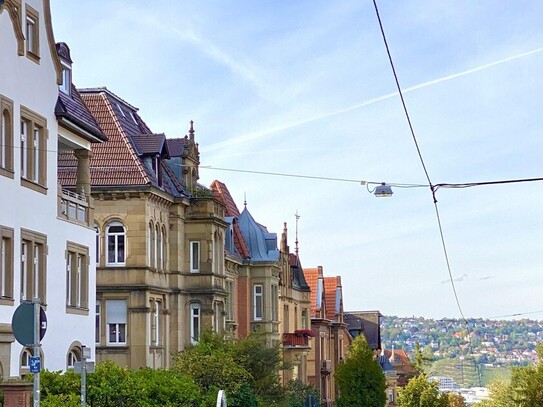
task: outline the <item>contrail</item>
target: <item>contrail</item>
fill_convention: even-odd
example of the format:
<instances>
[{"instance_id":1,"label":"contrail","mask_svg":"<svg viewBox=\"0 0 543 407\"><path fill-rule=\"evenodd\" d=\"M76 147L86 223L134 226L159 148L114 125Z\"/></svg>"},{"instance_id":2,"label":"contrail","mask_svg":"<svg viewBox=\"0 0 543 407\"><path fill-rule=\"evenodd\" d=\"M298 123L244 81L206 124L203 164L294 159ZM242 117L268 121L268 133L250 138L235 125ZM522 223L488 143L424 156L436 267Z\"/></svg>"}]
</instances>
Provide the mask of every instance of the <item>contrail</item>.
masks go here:
<instances>
[{"instance_id":1,"label":"contrail","mask_svg":"<svg viewBox=\"0 0 543 407\"><path fill-rule=\"evenodd\" d=\"M350 112L391 98L398 96L398 92L392 92L376 98L374 98L352 106L291 123L259 132L252 132L248 134L211 145L202 149L203 152L216 150L232 144L238 144L263 137L286 130L338 115ZM460 72L429 81L402 89L403 93L407 93L464 76L518 59L543 51L543 47L525 52L476 67Z\"/></svg>"}]
</instances>

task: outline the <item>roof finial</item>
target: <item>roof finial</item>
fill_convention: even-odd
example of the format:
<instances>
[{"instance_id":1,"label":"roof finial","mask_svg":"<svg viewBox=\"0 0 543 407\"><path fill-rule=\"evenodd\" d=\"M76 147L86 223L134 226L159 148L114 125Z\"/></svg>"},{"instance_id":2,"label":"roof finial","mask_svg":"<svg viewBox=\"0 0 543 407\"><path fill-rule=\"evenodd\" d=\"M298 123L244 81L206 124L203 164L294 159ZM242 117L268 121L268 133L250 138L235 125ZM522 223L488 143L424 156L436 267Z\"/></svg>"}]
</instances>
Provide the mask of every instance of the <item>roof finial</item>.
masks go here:
<instances>
[{"instance_id":1,"label":"roof finial","mask_svg":"<svg viewBox=\"0 0 543 407\"><path fill-rule=\"evenodd\" d=\"M244 207L248 206L247 205L246 192L244 192Z\"/></svg>"},{"instance_id":2,"label":"roof finial","mask_svg":"<svg viewBox=\"0 0 543 407\"><path fill-rule=\"evenodd\" d=\"M194 140L194 125L193 127L194 123L192 119L190 122L190 127L189 131L190 139L193 140Z\"/></svg>"},{"instance_id":3,"label":"roof finial","mask_svg":"<svg viewBox=\"0 0 543 407\"><path fill-rule=\"evenodd\" d=\"M295 252L297 258L298 256L299 251L298 242L298 221L300 217L297 210L296 211L295 215L296 221L296 233L295 248Z\"/></svg>"}]
</instances>

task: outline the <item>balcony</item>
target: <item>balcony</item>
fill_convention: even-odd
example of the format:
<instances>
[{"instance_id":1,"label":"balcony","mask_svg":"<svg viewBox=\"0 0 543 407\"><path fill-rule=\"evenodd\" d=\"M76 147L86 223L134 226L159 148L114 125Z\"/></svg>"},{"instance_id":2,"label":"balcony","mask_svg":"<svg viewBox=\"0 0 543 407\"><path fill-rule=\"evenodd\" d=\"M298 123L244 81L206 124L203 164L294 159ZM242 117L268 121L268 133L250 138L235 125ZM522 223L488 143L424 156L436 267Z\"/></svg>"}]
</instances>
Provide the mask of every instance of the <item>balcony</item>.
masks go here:
<instances>
[{"instance_id":1,"label":"balcony","mask_svg":"<svg viewBox=\"0 0 543 407\"><path fill-rule=\"evenodd\" d=\"M59 188L58 191L58 218L67 220L71 222L78 223L83 225L90 226L90 206L86 196L75 193L65 189Z\"/></svg>"},{"instance_id":2,"label":"balcony","mask_svg":"<svg viewBox=\"0 0 543 407\"><path fill-rule=\"evenodd\" d=\"M310 349L309 339L309 335L293 333L283 333L282 338L283 348L295 348L299 349L302 348L306 349Z\"/></svg>"}]
</instances>

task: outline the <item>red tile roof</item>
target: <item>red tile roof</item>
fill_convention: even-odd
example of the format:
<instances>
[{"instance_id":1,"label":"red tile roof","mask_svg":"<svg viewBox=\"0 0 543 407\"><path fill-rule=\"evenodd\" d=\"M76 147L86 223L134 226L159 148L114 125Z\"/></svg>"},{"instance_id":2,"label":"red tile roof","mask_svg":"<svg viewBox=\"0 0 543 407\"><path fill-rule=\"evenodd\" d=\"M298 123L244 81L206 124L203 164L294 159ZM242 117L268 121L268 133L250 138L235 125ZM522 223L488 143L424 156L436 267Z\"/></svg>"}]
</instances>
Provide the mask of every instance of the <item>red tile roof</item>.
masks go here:
<instances>
[{"instance_id":1,"label":"red tile roof","mask_svg":"<svg viewBox=\"0 0 543 407\"><path fill-rule=\"evenodd\" d=\"M249 249L244 239L238 224L237 223L240 213L228 189L225 184L215 179L210 186L212 190L215 198L221 202L226 208L225 215L237 219L233 226L234 244L239 254L242 258L247 259L251 257Z\"/></svg>"}]
</instances>

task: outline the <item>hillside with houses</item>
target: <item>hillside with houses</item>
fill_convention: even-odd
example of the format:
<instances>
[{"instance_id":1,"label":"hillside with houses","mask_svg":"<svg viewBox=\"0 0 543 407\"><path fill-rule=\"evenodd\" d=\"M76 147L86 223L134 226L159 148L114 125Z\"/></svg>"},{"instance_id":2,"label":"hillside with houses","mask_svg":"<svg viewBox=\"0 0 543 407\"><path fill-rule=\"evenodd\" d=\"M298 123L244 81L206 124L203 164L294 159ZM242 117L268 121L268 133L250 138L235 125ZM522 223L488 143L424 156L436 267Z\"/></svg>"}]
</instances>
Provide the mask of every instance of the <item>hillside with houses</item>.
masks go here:
<instances>
[{"instance_id":1,"label":"hillside with houses","mask_svg":"<svg viewBox=\"0 0 543 407\"><path fill-rule=\"evenodd\" d=\"M383 346L388 349L392 348L403 349L410 354L414 352L415 344L418 342L425 356L434 360L446 359L473 360L478 364L489 367L496 366L527 365L537 361L536 344L543 341L543 322L529 319L509 320L469 319L467 325L463 320L455 319L445 319L437 320L418 317L408 317L386 316L381 321Z\"/></svg>"}]
</instances>

